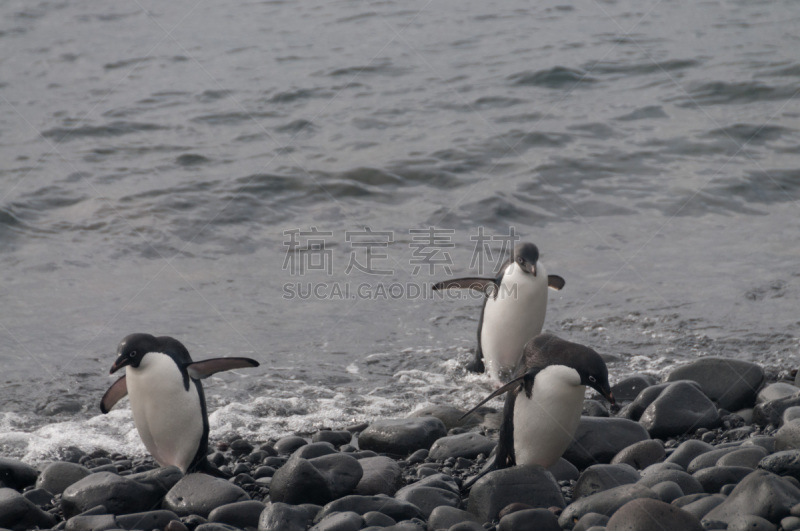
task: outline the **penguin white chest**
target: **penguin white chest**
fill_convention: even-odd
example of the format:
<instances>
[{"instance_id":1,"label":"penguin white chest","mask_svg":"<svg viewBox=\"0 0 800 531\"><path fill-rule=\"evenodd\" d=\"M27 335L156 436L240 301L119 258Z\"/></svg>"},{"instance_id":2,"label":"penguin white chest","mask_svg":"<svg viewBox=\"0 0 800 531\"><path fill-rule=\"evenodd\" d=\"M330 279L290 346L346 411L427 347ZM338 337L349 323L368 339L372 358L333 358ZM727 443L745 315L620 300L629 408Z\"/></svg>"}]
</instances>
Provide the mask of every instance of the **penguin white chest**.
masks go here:
<instances>
[{"instance_id":1,"label":"penguin white chest","mask_svg":"<svg viewBox=\"0 0 800 531\"><path fill-rule=\"evenodd\" d=\"M187 390L180 370L171 357L163 353L150 352L143 357L139 367L126 367L126 378L132 412L137 430L145 446L157 462L163 466L178 466L185 473L195 456L204 433L203 413L198 392L192 380Z\"/></svg>"},{"instance_id":2,"label":"penguin white chest","mask_svg":"<svg viewBox=\"0 0 800 531\"><path fill-rule=\"evenodd\" d=\"M514 410L514 431L513 435L515 454L517 464L535 464L548 468L557 462L571 442L580 420L586 386L580 385L580 376L574 369L565 366L553 365L542 370L535 378L532 395L530 400L522 390L516 398Z\"/></svg>"},{"instance_id":3,"label":"penguin white chest","mask_svg":"<svg viewBox=\"0 0 800 531\"><path fill-rule=\"evenodd\" d=\"M485 304L481 334L481 346L487 371L494 380L506 380L512 371L517 367L526 343L541 332L545 317L548 295L548 276L543 264L539 262L537 266L537 276L526 273L515 263L510 264L505 271L496 298L490 295Z\"/></svg>"}]
</instances>

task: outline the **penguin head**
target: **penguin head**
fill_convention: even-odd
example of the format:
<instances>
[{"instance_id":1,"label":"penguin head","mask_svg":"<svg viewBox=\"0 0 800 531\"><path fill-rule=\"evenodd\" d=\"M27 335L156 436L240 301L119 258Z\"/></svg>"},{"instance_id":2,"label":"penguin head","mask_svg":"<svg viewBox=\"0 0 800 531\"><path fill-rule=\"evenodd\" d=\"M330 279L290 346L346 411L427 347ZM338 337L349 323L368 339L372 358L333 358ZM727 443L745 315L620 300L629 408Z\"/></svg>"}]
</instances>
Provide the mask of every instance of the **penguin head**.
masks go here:
<instances>
[{"instance_id":1,"label":"penguin head","mask_svg":"<svg viewBox=\"0 0 800 531\"><path fill-rule=\"evenodd\" d=\"M539 252L537 247L531 243L519 243L514 250L514 263L525 273L537 276L537 268L536 268L539 257Z\"/></svg>"},{"instance_id":2,"label":"penguin head","mask_svg":"<svg viewBox=\"0 0 800 531\"><path fill-rule=\"evenodd\" d=\"M611 405L615 405L615 399L612 393L608 379L608 371L605 363L600 356L595 354L595 356L587 356L581 364L581 367L575 367L581 379L581 384L592 388L599 392Z\"/></svg>"},{"instance_id":3,"label":"penguin head","mask_svg":"<svg viewBox=\"0 0 800 531\"><path fill-rule=\"evenodd\" d=\"M117 350L117 357L111 368L110 373L112 374L123 367L129 366L134 368L138 368L143 358L147 353L155 350L157 339L152 335L140 333L136 333L126 336L120 343Z\"/></svg>"}]
</instances>

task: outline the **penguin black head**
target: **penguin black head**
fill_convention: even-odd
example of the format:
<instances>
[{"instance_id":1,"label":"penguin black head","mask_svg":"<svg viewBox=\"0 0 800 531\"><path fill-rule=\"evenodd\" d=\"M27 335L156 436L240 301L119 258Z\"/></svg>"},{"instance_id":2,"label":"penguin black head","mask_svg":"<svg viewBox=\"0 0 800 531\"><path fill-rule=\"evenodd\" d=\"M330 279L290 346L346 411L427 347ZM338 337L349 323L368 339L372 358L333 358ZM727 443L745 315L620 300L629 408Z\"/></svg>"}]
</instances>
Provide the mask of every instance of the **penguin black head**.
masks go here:
<instances>
[{"instance_id":1,"label":"penguin black head","mask_svg":"<svg viewBox=\"0 0 800 531\"><path fill-rule=\"evenodd\" d=\"M514 250L514 262L521 268L523 272L532 274L534 276L538 275L537 274L536 266L539 258L539 252L537 247L531 243L519 243Z\"/></svg>"},{"instance_id":2,"label":"penguin black head","mask_svg":"<svg viewBox=\"0 0 800 531\"><path fill-rule=\"evenodd\" d=\"M178 362L191 362L188 352L182 344L173 338L167 337L156 337L149 334L141 333L135 333L127 336L120 343L117 350L117 357L111 368L110 373L112 374L123 367L129 366L134 368L138 368L144 356L150 352L158 352L166 354L170 356Z\"/></svg>"},{"instance_id":3,"label":"penguin black head","mask_svg":"<svg viewBox=\"0 0 800 531\"><path fill-rule=\"evenodd\" d=\"M541 334L529 341L524 350L523 356L525 365L530 368L552 365L562 365L570 367L579 374L582 385L595 389L613 405L615 402L608 379L608 370L606 364L597 352L586 346L566 341L551 334Z\"/></svg>"}]
</instances>

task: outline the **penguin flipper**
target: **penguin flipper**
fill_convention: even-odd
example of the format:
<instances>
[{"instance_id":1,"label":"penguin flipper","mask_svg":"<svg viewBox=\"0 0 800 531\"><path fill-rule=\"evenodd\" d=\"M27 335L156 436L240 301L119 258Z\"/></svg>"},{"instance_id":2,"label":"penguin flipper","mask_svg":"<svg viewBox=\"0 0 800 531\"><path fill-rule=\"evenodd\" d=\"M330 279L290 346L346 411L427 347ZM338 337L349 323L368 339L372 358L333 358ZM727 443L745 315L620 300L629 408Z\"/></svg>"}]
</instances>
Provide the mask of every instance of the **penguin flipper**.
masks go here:
<instances>
[{"instance_id":1,"label":"penguin flipper","mask_svg":"<svg viewBox=\"0 0 800 531\"><path fill-rule=\"evenodd\" d=\"M500 428L495 460L496 468L499 469L507 468L516 465L514 446L514 428L513 424L514 410L517 395L519 390L512 390L507 394L504 406L503 422Z\"/></svg>"},{"instance_id":2,"label":"penguin flipper","mask_svg":"<svg viewBox=\"0 0 800 531\"><path fill-rule=\"evenodd\" d=\"M112 384L106 392L101 400L100 407L102 413L105 414L109 412L117 402L128 394L126 379L125 374Z\"/></svg>"},{"instance_id":3,"label":"penguin flipper","mask_svg":"<svg viewBox=\"0 0 800 531\"><path fill-rule=\"evenodd\" d=\"M555 290L562 290L565 285L565 280L561 277L557 275L548 275L548 287Z\"/></svg>"},{"instance_id":4,"label":"penguin flipper","mask_svg":"<svg viewBox=\"0 0 800 531\"><path fill-rule=\"evenodd\" d=\"M459 418L460 421L469 415L474 412L484 404L493 398L508 391L512 389L520 383L527 375L523 375L511 381L499 388L493 392L483 400L470 410Z\"/></svg>"},{"instance_id":5,"label":"penguin flipper","mask_svg":"<svg viewBox=\"0 0 800 531\"><path fill-rule=\"evenodd\" d=\"M488 290L496 288L498 284L496 279L469 277L468 278L452 279L439 282L431 288L435 291L457 288L458 289L471 289L485 293L488 293Z\"/></svg>"},{"instance_id":6,"label":"penguin flipper","mask_svg":"<svg viewBox=\"0 0 800 531\"><path fill-rule=\"evenodd\" d=\"M189 374L192 378L197 380L206 378L218 372L240 368L258 367L259 363L253 359L237 357L232 357L228 358L215 358L191 363L186 366Z\"/></svg>"}]
</instances>

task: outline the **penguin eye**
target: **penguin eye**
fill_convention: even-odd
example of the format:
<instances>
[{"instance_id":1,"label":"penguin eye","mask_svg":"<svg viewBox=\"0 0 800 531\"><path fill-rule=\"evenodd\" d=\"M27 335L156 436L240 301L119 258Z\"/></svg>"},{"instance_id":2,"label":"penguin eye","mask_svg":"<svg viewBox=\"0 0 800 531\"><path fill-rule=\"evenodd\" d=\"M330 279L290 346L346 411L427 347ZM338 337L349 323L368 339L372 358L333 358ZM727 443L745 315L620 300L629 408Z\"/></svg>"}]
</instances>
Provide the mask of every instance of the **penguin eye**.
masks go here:
<instances>
[{"instance_id":1,"label":"penguin eye","mask_svg":"<svg viewBox=\"0 0 800 531\"><path fill-rule=\"evenodd\" d=\"M525 260L521 257L518 257L517 260L518 263L522 264L524 261Z\"/></svg>"},{"instance_id":2,"label":"penguin eye","mask_svg":"<svg viewBox=\"0 0 800 531\"><path fill-rule=\"evenodd\" d=\"M128 357L132 359L136 357L138 353L134 350L135 351L131 351L128 355Z\"/></svg>"},{"instance_id":3,"label":"penguin eye","mask_svg":"<svg viewBox=\"0 0 800 531\"><path fill-rule=\"evenodd\" d=\"M595 377L590 375L588 378L590 382L595 383L596 383L596 379Z\"/></svg>"}]
</instances>

